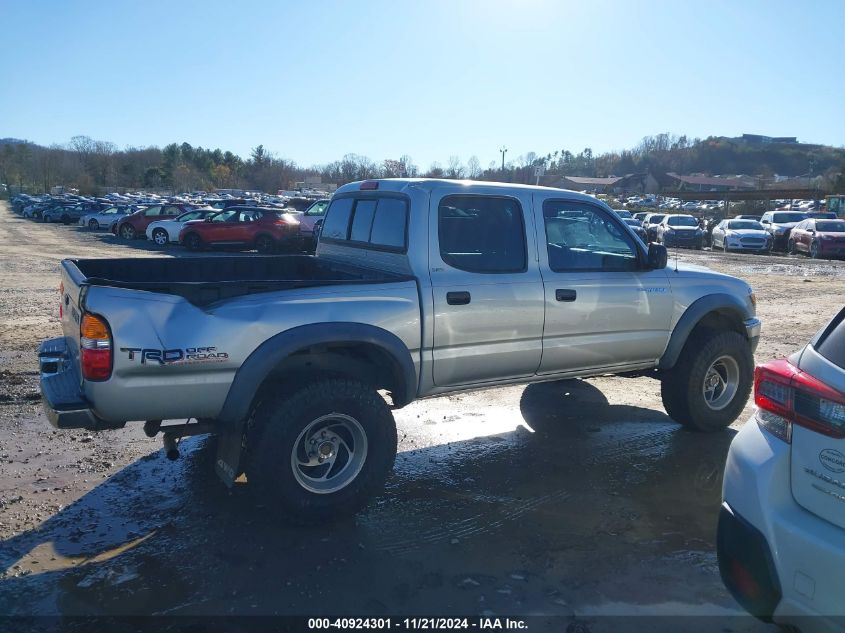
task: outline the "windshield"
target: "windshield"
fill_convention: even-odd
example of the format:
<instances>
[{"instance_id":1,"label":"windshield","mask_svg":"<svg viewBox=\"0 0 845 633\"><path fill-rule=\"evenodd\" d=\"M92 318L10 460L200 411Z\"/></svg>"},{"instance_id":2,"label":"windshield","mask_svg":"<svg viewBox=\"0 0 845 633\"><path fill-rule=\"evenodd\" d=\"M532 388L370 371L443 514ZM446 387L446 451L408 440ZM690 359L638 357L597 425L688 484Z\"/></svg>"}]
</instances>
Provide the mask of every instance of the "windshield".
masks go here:
<instances>
[{"instance_id":1,"label":"windshield","mask_svg":"<svg viewBox=\"0 0 845 633\"><path fill-rule=\"evenodd\" d=\"M698 226L698 221L694 218L690 216L672 216L667 219L667 224L671 226L690 227L694 227Z\"/></svg>"},{"instance_id":2,"label":"windshield","mask_svg":"<svg viewBox=\"0 0 845 633\"><path fill-rule=\"evenodd\" d=\"M651 224L655 224L661 222L665 216L666 215L653 215L648 218L648 222Z\"/></svg>"},{"instance_id":3,"label":"windshield","mask_svg":"<svg viewBox=\"0 0 845 633\"><path fill-rule=\"evenodd\" d=\"M759 222L751 220L733 220L728 223L728 229L735 230L764 230L762 226Z\"/></svg>"},{"instance_id":4,"label":"windshield","mask_svg":"<svg viewBox=\"0 0 845 633\"><path fill-rule=\"evenodd\" d=\"M816 230L822 232L841 232L845 233L845 221L827 220L816 220Z\"/></svg>"},{"instance_id":5,"label":"windshield","mask_svg":"<svg viewBox=\"0 0 845 633\"><path fill-rule=\"evenodd\" d=\"M775 223L796 223L806 219L805 215L801 213L774 213L772 221Z\"/></svg>"}]
</instances>

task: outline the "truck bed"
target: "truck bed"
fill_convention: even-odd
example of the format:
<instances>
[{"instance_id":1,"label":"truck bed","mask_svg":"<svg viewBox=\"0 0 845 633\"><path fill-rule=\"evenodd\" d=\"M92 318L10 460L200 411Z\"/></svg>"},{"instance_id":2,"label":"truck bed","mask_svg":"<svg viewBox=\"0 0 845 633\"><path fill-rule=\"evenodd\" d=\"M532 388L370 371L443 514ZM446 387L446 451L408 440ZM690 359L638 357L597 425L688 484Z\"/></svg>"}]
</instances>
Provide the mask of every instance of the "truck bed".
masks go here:
<instances>
[{"instance_id":1,"label":"truck bed","mask_svg":"<svg viewBox=\"0 0 845 633\"><path fill-rule=\"evenodd\" d=\"M343 284L368 284L411 280L413 277L339 263L309 255L252 256L227 257L163 258L80 259L63 261L66 272L77 285L106 286L177 295L198 306L208 305L224 299L251 294L297 288Z\"/></svg>"}]
</instances>

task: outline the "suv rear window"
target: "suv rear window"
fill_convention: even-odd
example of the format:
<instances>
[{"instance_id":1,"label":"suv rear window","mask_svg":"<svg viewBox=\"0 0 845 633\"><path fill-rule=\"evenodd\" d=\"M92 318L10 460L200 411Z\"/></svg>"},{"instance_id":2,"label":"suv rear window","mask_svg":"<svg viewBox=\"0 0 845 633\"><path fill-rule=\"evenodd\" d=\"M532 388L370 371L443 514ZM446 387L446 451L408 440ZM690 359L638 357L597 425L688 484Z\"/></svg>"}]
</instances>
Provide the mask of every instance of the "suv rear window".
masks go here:
<instances>
[{"instance_id":1,"label":"suv rear window","mask_svg":"<svg viewBox=\"0 0 845 633\"><path fill-rule=\"evenodd\" d=\"M827 332L816 346L816 351L828 360L841 368L845 369L845 310L843 310L834 320Z\"/></svg>"},{"instance_id":2,"label":"suv rear window","mask_svg":"<svg viewBox=\"0 0 845 633\"><path fill-rule=\"evenodd\" d=\"M350 245L365 246L381 250L405 251L407 246L406 241L406 232L408 212L407 202L403 199L394 197L381 197L377 198L340 198L332 201L326 213L326 217L320 240L349 241Z\"/></svg>"}]
</instances>

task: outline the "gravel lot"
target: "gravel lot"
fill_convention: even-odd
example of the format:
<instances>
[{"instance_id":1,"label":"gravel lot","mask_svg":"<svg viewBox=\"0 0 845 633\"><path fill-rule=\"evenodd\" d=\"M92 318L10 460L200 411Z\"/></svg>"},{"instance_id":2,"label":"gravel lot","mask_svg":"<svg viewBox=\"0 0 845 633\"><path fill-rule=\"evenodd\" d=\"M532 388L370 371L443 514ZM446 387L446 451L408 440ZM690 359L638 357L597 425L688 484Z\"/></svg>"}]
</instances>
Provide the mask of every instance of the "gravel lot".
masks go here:
<instances>
[{"instance_id":1,"label":"gravel lot","mask_svg":"<svg viewBox=\"0 0 845 633\"><path fill-rule=\"evenodd\" d=\"M713 548L723 460L735 428L713 436L683 432L664 415L657 382L647 378L606 378L497 389L418 402L397 413L401 451L386 493L353 521L306 530L271 524L239 487L229 493L210 476L213 452L204 438L188 439L182 460L165 461L158 442L145 437L138 426L100 434L53 431L39 409L35 349L42 339L57 335L58 265L62 257L185 256L180 248L158 249L143 241L126 245L110 235L21 219L0 202L0 539L0 614L242 614L359 615L536 614L562 617L548 626L562 631L561 622L581 621L585 630L613 630L621 622L604 616L687 614L701 617L683 621L685 630L765 630L766 626L743 616L720 582ZM842 306L845 295L845 262L812 261L801 257L740 255L681 251L679 258L745 278L756 290L764 328L757 360L786 355L799 347ZM677 630L677 620L628 620L624 628ZM750 413L750 406L734 426L739 429Z\"/></svg>"}]
</instances>

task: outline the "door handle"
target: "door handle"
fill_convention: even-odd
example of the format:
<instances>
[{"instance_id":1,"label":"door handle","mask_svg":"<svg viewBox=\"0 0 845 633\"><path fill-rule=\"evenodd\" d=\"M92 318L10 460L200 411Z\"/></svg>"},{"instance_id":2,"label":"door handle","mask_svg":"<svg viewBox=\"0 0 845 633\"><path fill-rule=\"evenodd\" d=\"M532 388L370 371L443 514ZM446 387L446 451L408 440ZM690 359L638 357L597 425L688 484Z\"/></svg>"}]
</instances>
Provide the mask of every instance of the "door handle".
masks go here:
<instances>
[{"instance_id":1,"label":"door handle","mask_svg":"<svg viewBox=\"0 0 845 633\"><path fill-rule=\"evenodd\" d=\"M570 289L556 289L555 293L555 297L557 301L562 302L571 302L576 300L577 294L576 290Z\"/></svg>"},{"instance_id":2,"label":"door handle","mask_svg":"<svg viewBox=\"0 0 845 633\"><path fill-rule=\"evenodd\" d=\"M469 304L471 300L471 296L469 292L465 291L454 291L452 292L447 292L446 296L447 304L452 305L465 305Z\"/></svg>"}]
</instances>

